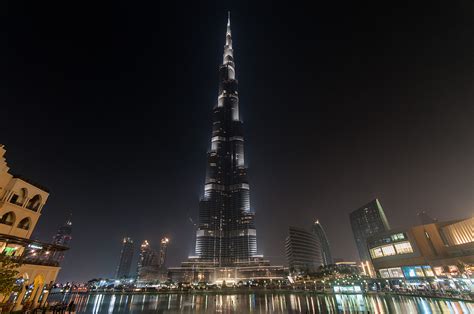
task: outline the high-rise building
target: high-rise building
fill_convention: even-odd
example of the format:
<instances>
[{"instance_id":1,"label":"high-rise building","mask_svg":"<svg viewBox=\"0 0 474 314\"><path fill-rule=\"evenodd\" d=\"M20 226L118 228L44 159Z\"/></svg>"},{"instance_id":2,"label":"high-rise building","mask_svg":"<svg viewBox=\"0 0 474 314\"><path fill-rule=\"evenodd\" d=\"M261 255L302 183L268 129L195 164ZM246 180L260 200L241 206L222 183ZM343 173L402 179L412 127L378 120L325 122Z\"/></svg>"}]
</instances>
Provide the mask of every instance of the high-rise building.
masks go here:
<instances>
[{"instance_id":1,"label":"high-rise building","mask_svg":"<svg viewBox=\"0 0 474 314\"><path fill-rule=\"evenodd\" d=\"M158 265L158 255L156 251L152 248L147 240L144 240L140 247L140 253L137 268L137 278L140 279L142 273L144 268L151 266L155 266Z\"/></svg>"},{"instance_id":2,"label":"high-rise building","mask_svg":"<svg viewBox=\"0 0 474 314\"><path fill-rule=\"evenodd\" d=\"M239 112L239 98L230 21L230 15L228 16L223 57L223 61L219 68L219 82L217 102L212 110L212 131L210 147L207 157L207 168L203 195L199 203L199 213L196 236L195 254L190 257L178 267L169 267L169 273L172 280L181 281L209 281L217 283L235 281L254 278L283 278L285 270L284 266L271 266L268 260L264 260L263 255L257 255L257 239L254 219L255 215L250 203L250 190L244 156L244 148L243 125Z\"/></svg>"},{"instance_id":3,"label":"high-rise building","mask_svg":"<svg viewBox=\"0 0 474 314\"><path fill-rule=\"evenodd\" d=\"M116 279L122 278L126 278L130 277L130 273L134 252L134 244L133 240L129 237L124 237L122 243L122 247L121 251L119 264L117 268L116 275Z\"/></svg>"},{"instance_id":4,"label":"high-rise building","mask_svg":"<svg viewBox=\"0 0 474 314\"><path fill-rule=\"evenodd\" d=\"M289 234L285 242L285 249L290 271L296 273L309 273L317 271L320 266L323 265L320 243L314 233L303 228L295 227L289 227Z\"/></svg>"},{"instance_id":5,"label":"high-rise building","mask_svg":"<svg viewBox=\"0 0 474 314\"><path fill-rule=\"evenodd\" d=\"M312 224L311 230L314 235L319 243L321 258L323 265L329 265L333 264L333 261L329 243L325 232L322 226L319 221L320 220L316 220L313 225Z\"/></svg>"},{"instance_id":6,"label":"high-rise building","mask_svg":"<svg viewBox=\"0 0 474 314\"><path fill-rule=\"evenodd\" d=\"M67 225L58 238L58 244L44 243L31 239L32 234L43 211L44 206L49 196L48 190L40 185L22 176L10 174L10 169L4 157L5 151L4 146L0 144L0 255L22 264L15 269L18 273L15 285L16 290L15 297L8 295L0 296L5 300L14 300L14 311L20 311L25 303L30 302L32 309L46 301L51 285L55 281L60 269L58 257L66 250L70 236L67 231Z\"/></svg>"},{"instance_id":7,"label":"high-rise building","mask_svg":"<svg viewBox=\"0 0 474 314\"><path fill-rule=\"evenodd\" d=\"M424 210L420 212L417 215L419 222L419 223L424 224L436 223L437 221L437 219L435 218L433 218Z\"/></svg>"},{"instance_id":8,"label":"high-rise building","mask_svg":"<svg viewBox=\"0 0 474 314\"><path fill-rule=\"evenodd\" d=\"M165 267L166 259L167 248L169 243L169 238L165 237L161 239L160 244L159 262L159 266L160 268Z\"/></svg>"},{"instance_id":9,"label":"high-rise building","mask_svg":"<svg viewBox=\"0 0 474 314\"><path fill-rule=\"evenodd\" d=\"M238 83L236 79L236 69L234 60L230 20L230 15L227 24L226 39L223 56L223 62L219 69L219 85L217 102L212 111L212 131L211 144L207 159L207 167L204 191L204 195L199 204L199 222L196 237L196 245L195 249L196 257L202 261L210 261L219 266L233 266L239 263L248 261L257 256L257 242L254 215L250 205L250 190L244 156L243 123L239 114L239 106Z\"/></svg>"},{"instance_id":10,"label":"high-rise building","mask_svg":"<svg viewBox=\"0 0 474 314\"><path fill-rule=\"evenodd\" d=\"M69 247L69 244L72 239L72 222L71 215L70 215L66 222L61 226L59 228L57 232L53 238L53 243L57 245L60 245L65 247ZM64 259L64 255L65 251L59 251L55 253L55 254L58 261L62 261Z\"/></svg>"},{"instance_id":11,"label":"high-rise building","mask_svg":"<svg viewBox=\"0 0 474 314\"><path fill-rule=\"evenodd\" d=\"M382 207L378 199L375 200L350 213L350 221L355 241L361 261L370 261L370 255L367 246L367 238L384 232L390 229L390 227Z\"/></svg>"}]
</instances>

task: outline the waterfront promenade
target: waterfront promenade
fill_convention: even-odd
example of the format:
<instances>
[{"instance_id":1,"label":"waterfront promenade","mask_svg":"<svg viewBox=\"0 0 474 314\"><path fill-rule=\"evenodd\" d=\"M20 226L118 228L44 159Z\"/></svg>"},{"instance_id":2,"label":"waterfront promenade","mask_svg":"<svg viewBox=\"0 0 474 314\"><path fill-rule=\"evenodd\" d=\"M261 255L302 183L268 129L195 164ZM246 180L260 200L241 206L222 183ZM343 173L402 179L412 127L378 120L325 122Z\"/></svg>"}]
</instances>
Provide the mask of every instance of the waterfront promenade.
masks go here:
<instances>
[{"instance_id":1,"label":"waterfront promenade","mask_svg":"<svg viewBox=\"0 0 474 314\"><path fill-rule=\"evenodd\" d=\"M199 291L161 292L104 292L82 293L52 294L48 300L51 305L58 303L69 304L72 300L78 313L149 313L158 311L162 313L171 313L178 312L189 313L220 312L233 313L237 312L242 313L254 312L259 313L304 313L337 312L357 313L361 312L382 313L431 313L448 312L469 313L474 311L474 301L462 300L455 296L442 296L411 295L382 292L359 294L339 294L315 292L316 291L254 289L250 290L234 289L228 289L224 291L213 291L207 290Z\"/></svg>"}]
</instances>

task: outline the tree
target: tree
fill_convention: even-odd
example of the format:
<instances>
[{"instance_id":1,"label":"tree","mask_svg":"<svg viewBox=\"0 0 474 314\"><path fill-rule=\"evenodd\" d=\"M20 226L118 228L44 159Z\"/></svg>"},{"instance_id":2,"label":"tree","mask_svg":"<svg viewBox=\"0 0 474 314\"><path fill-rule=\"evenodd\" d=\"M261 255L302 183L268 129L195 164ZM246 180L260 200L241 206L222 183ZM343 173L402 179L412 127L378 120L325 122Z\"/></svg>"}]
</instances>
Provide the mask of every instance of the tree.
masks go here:
<instances>
[{"instance_id":1,"label":"tree","mask_svg":"<svg viewBox=\"0 0 474 314\"><path fill-rule=\"evenodd\" d=\"M16 269L21 266L15 259L10 256L5 256L7 255L0 254L0 295L4 295L4 298L8 297L15 289L15 284L18 278L17 277L20 272Z\"/></svg>"}]
</instances>

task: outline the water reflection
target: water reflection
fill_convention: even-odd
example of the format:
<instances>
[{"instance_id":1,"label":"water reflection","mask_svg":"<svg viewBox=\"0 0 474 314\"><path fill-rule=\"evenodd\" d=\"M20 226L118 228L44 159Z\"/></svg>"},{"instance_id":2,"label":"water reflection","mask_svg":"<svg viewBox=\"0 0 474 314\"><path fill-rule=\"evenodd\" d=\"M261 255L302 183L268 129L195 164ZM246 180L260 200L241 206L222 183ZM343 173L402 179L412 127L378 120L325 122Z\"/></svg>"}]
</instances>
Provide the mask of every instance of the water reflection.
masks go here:
<instances>
[{"instance_id":1,"label":"water reflection","mask_svg":"<svg viewBox=\"0 0 474 314\"><path fill-rule=\"evenodd\" d=\"M474 303L458 301L403 296L325 295L319 295L299 293L263 293L241 294L220 294L137 294L133 295L121 294L83 294L51 295L48 302L59 301L69 303L72 299L77 306L77 313L149 313L158 311L162 313L172 313L176 312L189 313L202 313L207 312L230 313L238 312L243 313L252 312L275 313L320 313L333 312L356 313L364 312L375 313L438 313L442 312L455 313L474 313Z\"/></svg>"}]
</instances>

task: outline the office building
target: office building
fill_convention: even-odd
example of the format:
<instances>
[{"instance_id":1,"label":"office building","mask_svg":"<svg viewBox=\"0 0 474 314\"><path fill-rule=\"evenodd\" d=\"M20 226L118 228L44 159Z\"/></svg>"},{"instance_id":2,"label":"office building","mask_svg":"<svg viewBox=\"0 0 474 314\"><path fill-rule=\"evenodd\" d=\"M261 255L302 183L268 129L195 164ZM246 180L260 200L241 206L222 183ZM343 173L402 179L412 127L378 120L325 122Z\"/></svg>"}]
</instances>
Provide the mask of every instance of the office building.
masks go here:
<instances>
[{"instance_id":1,"label":"office building","mask_svg":"<svg viewBox=\"0 0 474 314\"><path fill-rule=\"evenodd\" d=\"M333 261L329 243L325 232L319 220L316 220L313 224L311 228L311 230L313 234L316 238L319 244L322 263L325 266L330 265L334 263Z\"/></svg>"},{"instance_id":2,"label":"office building","mask_svg":"<svg viewBox=\"0 0 474 314\"><path fill-rule=\"evenodd\" d=\"M169 238L165 237L161 239L160 244L159 263L158 265L160 268L165 267L166 259L167 248L169 243Z\"/></svg>"},{"instance_id":3,"label":"office building","mask_svg":"<svg viewBox=\"0 0 474 314\"><path fill-rule=\"evenodd\" d=\"M382 207L378 199L376 199L349 214L353 233L360 259L364 262L366 261L370 261L370 255L367 246L367 238L384 232L390 229L390 227Z\"/></svg>"},{"instance_id":4,"label":"office building","mask_svg":"<svg viewBox=\"0 0 474 314\"><path fill-rule=\"evenodd\" d=\"M57 232L53 238L53 244L59 245L62 246L69 247L70 243L72 239L72 219L71 214L69 217L63 225L59 227L58 231ZM64 259L64 255L65 251L58 251L55 253L58 260L61 261Z\"/></svg>"},{"instance_id":5,"label":"office building","mask_svg":"<svg viewBox=\"0 0 474 314\"><path fill-rule=\"evenodd\" d=\"M315 234L303 228L293 227L289 227L289 234L285 241L285 249L290 272L298 274L307 274L316 272L323 264L320 243Z\"/></svg>"},{"instance_id":6,"label":"office building","mask_svg":"<svg viewBox=\"0 0 474 314\"><path fill-rule=\"evenodd\" d=\"M151 268L149 267L154 267L158 265L159 261L159 257L156 251L151 247L150 243L146 240L144 240L140 247L140 253L137 268L137 279L141 279L143 280L145 272Z\"/></svg>"},{"instance_id":7,"label":"office building","mask_svg":"<svg viewBox=\"0 0 474 314\"><path fill-rule=\"evenodd\" d=\"M117 268L116 274L116 278L118 279L131 277L130 273L134 252L134 244L133 240L129 237L124 237L122 241L122 245L119 264Z\"/></svg>"}]
</instances>

